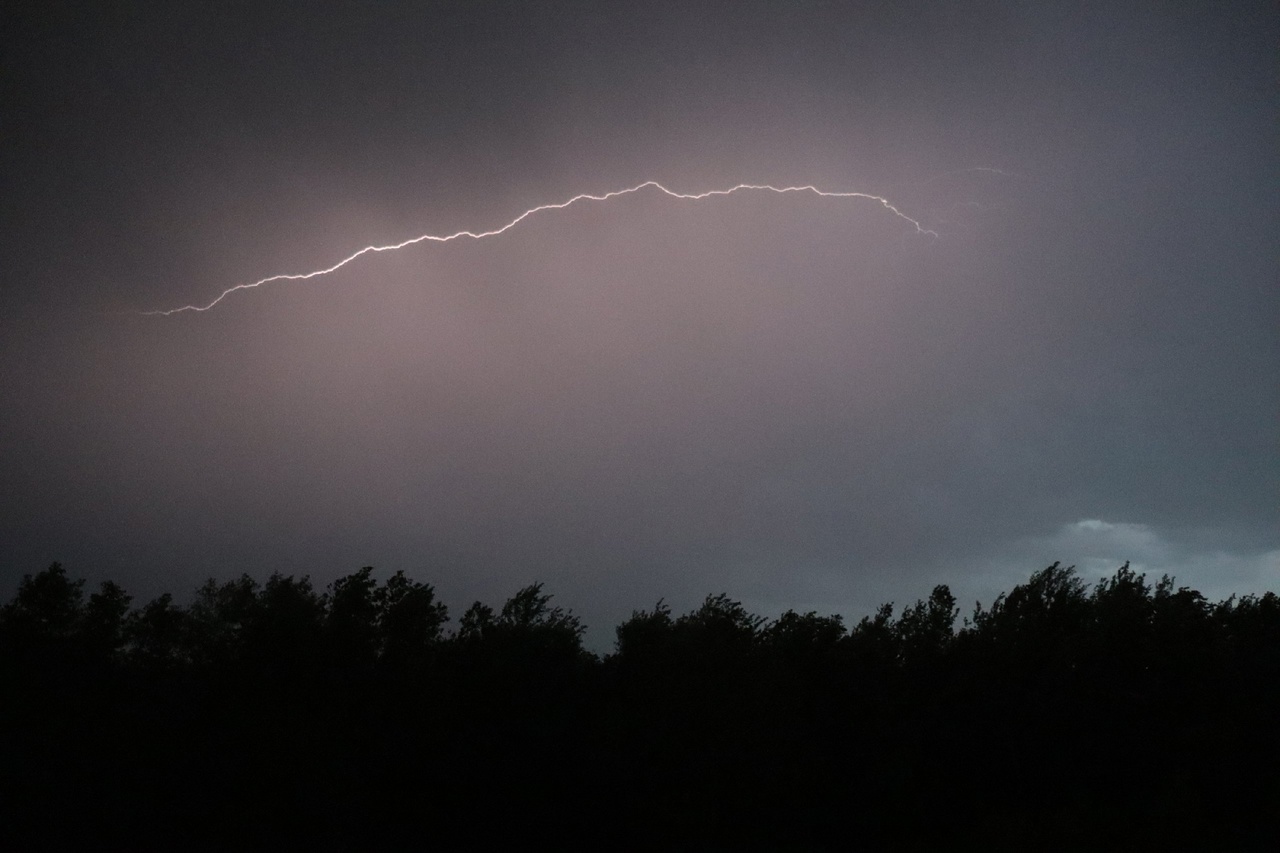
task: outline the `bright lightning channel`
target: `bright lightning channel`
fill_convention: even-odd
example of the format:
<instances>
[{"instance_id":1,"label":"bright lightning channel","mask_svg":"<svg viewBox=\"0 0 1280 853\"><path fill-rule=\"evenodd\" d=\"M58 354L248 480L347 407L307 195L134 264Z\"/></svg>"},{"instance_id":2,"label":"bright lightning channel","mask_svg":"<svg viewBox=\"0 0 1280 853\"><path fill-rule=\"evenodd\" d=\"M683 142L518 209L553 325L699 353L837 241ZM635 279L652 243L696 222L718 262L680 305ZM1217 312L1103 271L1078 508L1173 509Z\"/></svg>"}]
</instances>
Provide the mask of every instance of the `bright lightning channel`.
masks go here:
<instances>
[{"instance_id":1,"label":"bright lightning channel","mask_svg":"<svg viewBox=\"0 0 1280 853\"><path fill-rule=\"evenodd\" d=\"M463 238L478 240L503 234L533 215L543 211L563 209L582 201L602 202L650 188L676 199L696 201L718 196L726 196L743 191L766 191L779 194L807 192L826 198L858 198L878 203L897 217L913 226L917 234L938 237L937 232L926 228L918 221L904 213L886 198L868 193L848 191L823 191L811 185L780 187L769 185L739 184L728 189L712 190L700 193L681 193L672 190L655 181L647 181L635 186L598 195L590 194L579 194L563 202L541 205L525 211L501 227L482 232L462 231L448 235L423 235L392 244L366 246L328 267L305 273L272 275L253 282L239 284L226 289L206 305L187 305L171 309L138 312L146 316L168 316L183 312L203 312L212 309L233 293L280 281L300 281L327 275L340 269L366 254L393 251L424 242L446 243Z\"/></svg>"}]
</instances>

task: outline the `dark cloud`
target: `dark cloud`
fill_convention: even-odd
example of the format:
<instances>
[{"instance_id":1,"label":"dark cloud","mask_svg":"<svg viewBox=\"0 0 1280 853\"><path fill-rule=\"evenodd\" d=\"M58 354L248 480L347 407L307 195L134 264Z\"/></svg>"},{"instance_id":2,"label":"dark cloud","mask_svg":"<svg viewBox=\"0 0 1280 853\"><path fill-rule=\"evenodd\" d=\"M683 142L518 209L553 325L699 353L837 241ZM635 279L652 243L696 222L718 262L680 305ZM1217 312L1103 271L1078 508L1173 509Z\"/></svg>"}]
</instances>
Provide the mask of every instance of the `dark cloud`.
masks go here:
<instances>
[{"instance_id":1,"label":"dark cloud","mask_svg":"<svg viewBox=\"0 0 1280 853\"><path fill-rule=\"evenodd\" d=\"M924 595L935 581L973 587L1054 561L1132 560L1225 590L1274 581L1280 346L1277 335L1276 11L1267 4L1223 10L951 4L914 7L637 5L616 13L594 4L444 4L219 10L126 5L111 12L7 12L0 254L3 266L0 564L8 583L56 558L88 576L113 576L145 595L244 570L309 572L322 582L368 563L435 581L455 608L538 579L601 627L663 595L681 605L723 588L768 611L792 605L847 612ZM500 225L528 207L650 180L690 192L754 181L881 193L940 235L929 239L873 202L756 193L691 203L648 192L535 216L496 240L430 245L362 258L330 276L236 293L208 313L144 318L129 312L208 301L232 284L323 267L368 244ZM1107 548L1087 544L1082 519L1107 519Z\"/></svg>"}]
</instances>

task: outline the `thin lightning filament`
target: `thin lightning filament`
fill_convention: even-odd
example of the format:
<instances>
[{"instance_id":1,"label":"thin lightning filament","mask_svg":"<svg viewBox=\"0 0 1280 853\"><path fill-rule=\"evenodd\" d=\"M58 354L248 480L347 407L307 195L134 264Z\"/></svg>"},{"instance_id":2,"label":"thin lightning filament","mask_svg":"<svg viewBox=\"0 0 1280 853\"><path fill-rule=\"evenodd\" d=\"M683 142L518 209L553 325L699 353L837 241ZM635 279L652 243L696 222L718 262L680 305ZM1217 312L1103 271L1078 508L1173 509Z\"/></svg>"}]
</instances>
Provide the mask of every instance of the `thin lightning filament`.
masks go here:
<instances>
[{"instance_id":1,"label":"thin lightning filament","mask_svg":"<svg viewBox=\"0 0 1280 853\"><path fill-rule=\"evenodd\" d=\"M857 198L875 202L912 226L917 234L936 237L937 233L922 226L920 222L905 214L884 197L862 192L836 192L820 190L811 185L782 187L767 185L739 184L728 189L712 190L700 193L684 193L676 192L655 181L647 181L632 187L600 194L579 194L563 202L538 206L525 211L500 227L484 232L462 231L447 235L423 235L392 244L366 246L328 267L305 273L272 275L253 282L239 284L226 289L210 302L203 305L187 305L171 309L139 312L149 316L167 316L186 311L203 312L212 309L233 293L280 281L300 281L327 275L340 269L366 254L391 251L426 242L445 243L464 238L478 240L501 235L535 214L550 210L560 210L583 201L602 202L650 188L676 199L697 201L717 196L726 196L743 191L766 191L780 194L805 192L828 198Z\"/></svg>"}]
</instances>

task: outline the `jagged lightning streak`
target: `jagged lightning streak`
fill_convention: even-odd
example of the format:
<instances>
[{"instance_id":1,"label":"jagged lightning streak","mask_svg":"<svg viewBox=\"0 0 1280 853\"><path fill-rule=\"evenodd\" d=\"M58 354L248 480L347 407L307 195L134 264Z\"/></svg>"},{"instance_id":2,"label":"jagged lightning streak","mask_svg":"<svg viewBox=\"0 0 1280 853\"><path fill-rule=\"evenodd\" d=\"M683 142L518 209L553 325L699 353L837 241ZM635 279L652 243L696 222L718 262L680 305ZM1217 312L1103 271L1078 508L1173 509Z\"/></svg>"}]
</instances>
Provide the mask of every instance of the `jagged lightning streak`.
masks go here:
<instances>
[{"instance_id":1,"label":"jagged lightning streak","mask_svg":"<svg viewBox=\"0 0 1280 853\"><path fill-rule=\"evenodd\" d=\"M917 234L938 237L937 232L926 228L918 221L907 215L884 197L868 193L848 191L823 191L811 185L779 187L769 185L739 184L728 189L712 190L700 193L682 193L674 191L655 181L647 181L635 186L598 195L583 193L559 203L541 205L525 211L501 227L483 232L461 231L448 235L423 235L392 244L366 246L328 267L305 273L272 275L253 282L238 284L225 290L206 305L187 305L172 309L138 312L147 316L167 316L186 311L203 312L212 309L232 293L279 281L300 281L327 275L340 269L366 254L393 251L424 242L447 243L464 237L477 240L500 235L537 213L549 210L561 210L582 201L602 202L650 188L676 199L695 201L718 196L726 196L743 191L767 191L779 194L807 192L826 198L856 198L876 202L901 219L913 226Z\"/></svg>"}]
</instances>

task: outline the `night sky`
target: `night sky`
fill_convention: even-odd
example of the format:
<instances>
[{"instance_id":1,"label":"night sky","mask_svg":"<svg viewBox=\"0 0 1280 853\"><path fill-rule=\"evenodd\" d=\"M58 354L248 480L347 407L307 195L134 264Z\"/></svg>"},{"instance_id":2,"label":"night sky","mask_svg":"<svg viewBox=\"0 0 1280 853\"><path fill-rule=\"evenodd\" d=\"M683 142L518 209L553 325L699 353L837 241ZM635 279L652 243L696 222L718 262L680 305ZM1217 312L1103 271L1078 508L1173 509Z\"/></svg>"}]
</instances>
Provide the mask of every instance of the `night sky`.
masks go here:
<instances>
[{"instance_id":1,"label":"night sky","mask_svg":"<svg viewBox=\"0 0 1280 853\"><path fill-rule=\"evenodd\" d=\"M168 590L183 598L205 577L309 573L319 587L366 564L433 582L456 616L475 598L497 603L536 579L593 627L588 643L605 648L612 625L662 596L679 613L719 590L770 616L791 607L859 618L884 601L909 602L948 582L965 610L1054 561L1077 565L1090 581L1125 561L1219 597L1280 587L1280 12L1266 3L154 3L5 5L0 39L0 594L57 559L75 576L120 581L141 601ZM210 311L146 317L141 312L208 303L232 285L327 267L366 245L499 227L534 207L651 181L687 194L756 183L882 195L936 238L872 200L753 191L689 202L650 190L534 215L503 235L366 255L330 275L236 291Z\"/></svg>"}]
</instances>

